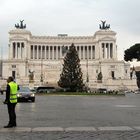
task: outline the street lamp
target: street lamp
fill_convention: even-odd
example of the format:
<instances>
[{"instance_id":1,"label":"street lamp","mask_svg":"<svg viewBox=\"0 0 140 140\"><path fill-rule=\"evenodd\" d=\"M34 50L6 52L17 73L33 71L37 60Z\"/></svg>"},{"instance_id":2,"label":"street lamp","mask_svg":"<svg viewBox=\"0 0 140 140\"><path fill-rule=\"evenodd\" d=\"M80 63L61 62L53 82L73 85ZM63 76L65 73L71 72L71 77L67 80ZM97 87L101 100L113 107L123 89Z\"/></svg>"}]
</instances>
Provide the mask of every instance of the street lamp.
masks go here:
<instances>
[{"instance_id":1,"label":"street lamp","mask_svg":"<svg viewBox=\"0 0 140 140\"><path fill-rule=\"evenodd\" d=\"M40 80L42 86L43 83L43 59L41 57L41 71Z\"/></svg>"},{"instance_id":2,"label":"street lamp","mask_svg":"<svg viewBox=\"0 0 140 140\"><path fill-rule=\"evenodd\" d=\"M86 69L87 69L86 82L88 83L89 82L89 78L88 69L88 59L87 57Z\"/></svg>"}]
</instances>

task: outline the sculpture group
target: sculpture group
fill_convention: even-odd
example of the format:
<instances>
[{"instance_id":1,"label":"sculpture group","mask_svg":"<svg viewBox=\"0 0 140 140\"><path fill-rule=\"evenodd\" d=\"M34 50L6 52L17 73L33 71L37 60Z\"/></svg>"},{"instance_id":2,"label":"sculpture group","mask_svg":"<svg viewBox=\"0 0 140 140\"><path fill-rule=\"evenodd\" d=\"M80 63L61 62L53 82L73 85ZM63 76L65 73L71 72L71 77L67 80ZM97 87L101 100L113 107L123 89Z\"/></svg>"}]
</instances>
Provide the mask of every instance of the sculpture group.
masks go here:
<instances>
[{"instance_id":1,"label":"sculpture group","mask_svg":"<svg viewBox=\"0 0 140 140\"><path fill-rule=\"evenodd\" d=\"M101 20L102 24L99 24L99 28L102 29L110 29L110 24L106 24L106 21L102 21Z\"/></svg>"},{"instance_id":2,"label":"sculpture group","mask_svg":"<svg viewBox=\"0 0 140 140\"><path fill-rule=\"evenodd\" d=\"M20 25L19 23L15 24L15 27L18 29L25 29L26 28L26 24L23 25L23 21L25 20L20 20Z\"/></svg>"}]
</instances>

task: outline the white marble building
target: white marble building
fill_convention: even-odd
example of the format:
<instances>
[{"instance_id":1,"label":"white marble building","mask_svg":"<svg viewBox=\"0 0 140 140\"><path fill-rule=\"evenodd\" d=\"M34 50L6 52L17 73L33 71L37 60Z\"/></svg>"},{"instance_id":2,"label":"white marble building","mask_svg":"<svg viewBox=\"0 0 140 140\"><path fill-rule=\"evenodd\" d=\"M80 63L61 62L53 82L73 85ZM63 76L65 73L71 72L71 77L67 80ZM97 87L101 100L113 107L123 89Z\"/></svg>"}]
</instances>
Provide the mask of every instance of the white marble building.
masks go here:
<instances>
[{"instance_id":1,"label":"white marble building","mask_svg":"<svg viewBox=\"0 0 140 140\"><path fill-rule=\"evenodd\" d=\"M32 83L35 87L41 84L56 84L59 79L62 68L63 59L67 51L73 42L78 52L81 63L81 67L82 69L84 82L86 82L87 76L89 79L88 85L93 88L105 87L111 89L117 89L121 87L131 88L136 89L136 83L135 79L130 80L130 64L123 61L118 61L117 56L116 32L112 31L109 26L104 23L100 26L100 30L93 35L89 36L69 36L66 34L60 34L57 36L34 36L30 31L26 30L22 23L15 28L9 32L9 58L3 62L3 77L6 78L11 75L15 77L19 84L29 84L29 75L31 72L34 76L34 82ZM103 77L102 83L98 83L97 76L101 70Z\"/></svg>"}]
</instances>

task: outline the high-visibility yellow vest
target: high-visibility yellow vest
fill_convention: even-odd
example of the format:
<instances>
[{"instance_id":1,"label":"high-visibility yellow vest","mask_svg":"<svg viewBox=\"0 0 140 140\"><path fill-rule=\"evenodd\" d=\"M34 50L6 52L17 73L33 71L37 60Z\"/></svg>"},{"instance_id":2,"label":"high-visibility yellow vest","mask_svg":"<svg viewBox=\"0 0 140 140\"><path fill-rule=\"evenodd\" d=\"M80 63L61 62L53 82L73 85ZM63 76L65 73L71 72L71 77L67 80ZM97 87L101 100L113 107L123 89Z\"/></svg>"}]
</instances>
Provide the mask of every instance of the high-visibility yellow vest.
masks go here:
<instances>
[{"instance_id":1,"label":"high-visibility yellow vest","mask_svg":"<svg viewBox=\"0 0 140 140\"><path fill-rule=\"evenodd\" d=\"M18 86L15 82L11 82L9 83L10 89L10 103L17 103L17 96Z\"/></svg>"}]
</instances>

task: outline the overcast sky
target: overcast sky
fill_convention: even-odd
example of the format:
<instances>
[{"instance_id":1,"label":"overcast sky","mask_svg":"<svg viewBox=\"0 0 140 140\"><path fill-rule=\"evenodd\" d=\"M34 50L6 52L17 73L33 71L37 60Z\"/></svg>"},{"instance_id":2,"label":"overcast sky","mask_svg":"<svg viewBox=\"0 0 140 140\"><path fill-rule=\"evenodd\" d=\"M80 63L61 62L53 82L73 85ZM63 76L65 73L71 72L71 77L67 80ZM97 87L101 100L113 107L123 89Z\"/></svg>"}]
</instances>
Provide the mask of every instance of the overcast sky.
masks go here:
<instances>
[{"instance_id":1,"label":"overcast sky","mask_svg":"<svg viewBox=\"0 0 140 140\"><path fill-rule=\"evenodd\" d=\"M3 49L3 59L8 55L8 34L9 30L14 29L14 25L24 18L28 30L30 30L33 35L42 35L40 36L49 35L56 35L60 33L65 33L69 35L82 35L80 36L93 35L99 28L100 20L106 20L108 24L111 24L111 30L117 32L118 57L118 58L123 60L123 51L136 43L140 43L140 0L82 0L0 0L0 45Z\"/></svg>"}]
</instances>

